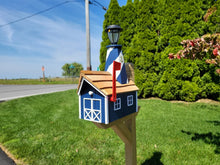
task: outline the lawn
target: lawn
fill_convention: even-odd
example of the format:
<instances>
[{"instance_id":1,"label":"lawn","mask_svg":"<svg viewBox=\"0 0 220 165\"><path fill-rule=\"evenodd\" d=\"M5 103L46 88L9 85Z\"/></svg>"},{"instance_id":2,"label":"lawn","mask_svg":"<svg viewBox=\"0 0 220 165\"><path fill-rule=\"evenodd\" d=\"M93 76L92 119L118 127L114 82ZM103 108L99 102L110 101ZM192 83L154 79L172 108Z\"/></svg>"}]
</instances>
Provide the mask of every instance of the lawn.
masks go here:
<instances>
[{"instance_id":1,"label":"lawn","mask_svg":"<svg viewBox=\"0 0 220 165\"><path fill-rule=\"evenodd\" d=\"M53 165L57 164L61 165L90 164L107 164L118 165L125 164L124 149L124 144L111 129L104 130L96 127L93 123L78 119L78 97L75 90L69 90L71 91L61 92L18 99L0 103L0 143L5 147L17 158L31 165ZM184 164L201 165L217 165L220 161L220 104L190 103L173 103L166 101L149 99L151 100L139 100L139 105L141 109L137 117L136 128L137 126L137 160L139 165L151 164L156 165Z\"/></svg>"}]
</instances>

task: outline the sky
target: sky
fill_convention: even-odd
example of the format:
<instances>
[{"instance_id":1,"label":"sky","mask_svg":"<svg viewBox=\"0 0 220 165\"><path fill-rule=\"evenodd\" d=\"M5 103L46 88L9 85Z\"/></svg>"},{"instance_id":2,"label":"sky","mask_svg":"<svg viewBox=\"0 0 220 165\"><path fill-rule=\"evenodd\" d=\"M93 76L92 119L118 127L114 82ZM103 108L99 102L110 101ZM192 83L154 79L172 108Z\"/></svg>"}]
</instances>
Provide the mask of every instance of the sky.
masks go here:
<instances>
[{"instance_id":1,"label":"sky","mask_svg":"<svg viewBox=\"0 0 220 165\"><path fill-rule=\"evenodd\" d=\"M67 0L0 0L0 79L32 78L39 78L43 76L41 68L45 66L45 73L46 77L62 77L62 66L67 63L77 62L83 65L84 69L86 69L86 39L85 16L85 0L71 0L71 2L67 3L48 11L24 20L5 26L1 26L11 22L31 15L49 8L66 1ZM91 51L91 60L92 70L96 70L100 63L99 58L99 52L102 39L102 31L105 11L98 5L90 4L90 29ZM95 0L104 6L108 8L110 0ZM127 0L118 0L120 6L125 5Z\"/></svg>"}]
</instances>

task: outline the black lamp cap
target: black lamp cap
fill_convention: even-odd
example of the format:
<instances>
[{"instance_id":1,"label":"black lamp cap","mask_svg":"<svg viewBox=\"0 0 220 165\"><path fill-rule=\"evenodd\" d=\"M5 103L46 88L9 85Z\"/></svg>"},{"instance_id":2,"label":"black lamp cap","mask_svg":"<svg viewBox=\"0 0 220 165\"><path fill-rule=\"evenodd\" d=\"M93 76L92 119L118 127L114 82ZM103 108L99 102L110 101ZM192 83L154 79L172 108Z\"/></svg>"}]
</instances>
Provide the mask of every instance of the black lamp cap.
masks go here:
<instances>
[{"instance_id":1,"label":"black lamp cap","mask_svg":"<svg viewBox=\"0 0 220 165\"><path fill-rule=\"evenodd\" d=\"M122 28L118 25L109 25L105 30L107 33L109 29L111 30L115 29L119 29L117 30L122 31Z\"/></svg>"}]
</instances>

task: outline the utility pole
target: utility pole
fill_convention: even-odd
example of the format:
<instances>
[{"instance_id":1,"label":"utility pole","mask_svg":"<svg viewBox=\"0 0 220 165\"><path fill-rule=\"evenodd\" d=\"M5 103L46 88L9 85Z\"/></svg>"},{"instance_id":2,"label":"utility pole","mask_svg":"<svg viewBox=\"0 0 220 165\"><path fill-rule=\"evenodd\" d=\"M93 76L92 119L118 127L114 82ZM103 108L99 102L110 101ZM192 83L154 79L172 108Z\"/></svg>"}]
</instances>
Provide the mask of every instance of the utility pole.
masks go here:
<instances>
[{"instance_id":1,"label":"utility pole","mask_svg":"<svg viewBox=\"0 0 220 165\"><path fill-rule=\"evenodd\" d=\"M91 70L92 69L91 64L91 55L90 40L90 29L89 14L89 0L85 0L85 7L86 23L86 44L87 60L87 70Z\"/></svg>"}]
</instances>

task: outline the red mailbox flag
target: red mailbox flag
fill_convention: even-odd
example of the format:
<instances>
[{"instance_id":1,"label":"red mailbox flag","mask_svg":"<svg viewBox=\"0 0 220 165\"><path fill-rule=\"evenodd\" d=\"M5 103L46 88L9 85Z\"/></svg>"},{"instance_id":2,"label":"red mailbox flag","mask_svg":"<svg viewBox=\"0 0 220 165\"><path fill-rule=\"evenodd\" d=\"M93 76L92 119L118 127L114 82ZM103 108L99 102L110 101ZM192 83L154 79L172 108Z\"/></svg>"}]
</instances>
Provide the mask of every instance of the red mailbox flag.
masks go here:
<instances>
[{"instance_id":1,"label":"red mailbox flag","mask_svg":"<svg viewBox=\"0 0 220 165\"><path fill-rule=\"evenodd\" d=\"M121 63L116 61L113 61L113 71L116 71L121 69Z\"/></svg>"},{"instance_id":2,"label":"red mailbox flag","mask_svg":"<svg viewBox=\"0 0 220 165\"><path fill-rule=\"evenodd\" d=\"M112 95L110 99L110 101L115 102L116 102L117 97L116 92L116 71L121 69L121 63L114 61L113 62L113 74L112 78L113 76L112 81Z\"/></svg>"}]
</instances>

